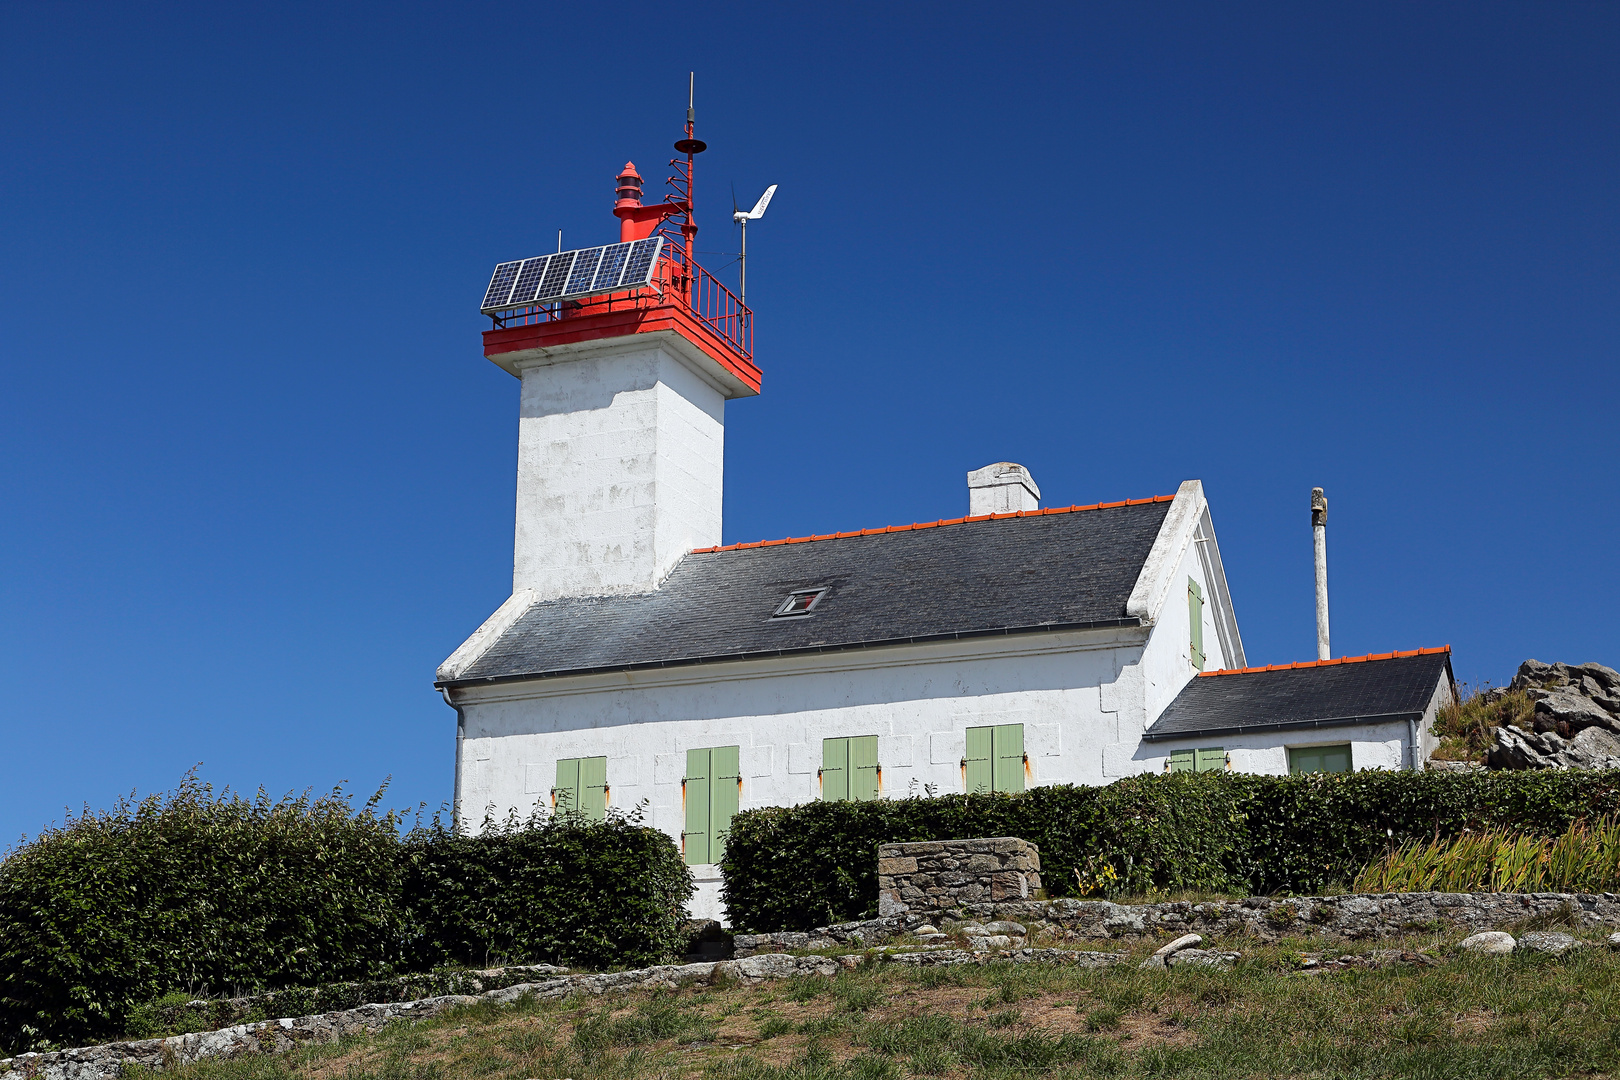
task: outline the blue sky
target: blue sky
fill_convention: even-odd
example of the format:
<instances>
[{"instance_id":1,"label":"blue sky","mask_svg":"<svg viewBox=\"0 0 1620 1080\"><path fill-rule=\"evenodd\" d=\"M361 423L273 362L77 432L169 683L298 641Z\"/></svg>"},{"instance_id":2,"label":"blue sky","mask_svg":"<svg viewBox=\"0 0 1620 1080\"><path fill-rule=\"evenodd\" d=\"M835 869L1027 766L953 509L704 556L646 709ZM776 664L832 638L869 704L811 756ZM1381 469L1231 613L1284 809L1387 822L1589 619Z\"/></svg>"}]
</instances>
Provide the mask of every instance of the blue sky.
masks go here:
<instances>
[{"instance_id":1,"label":"blue sky","mask_svg":"<svg viewBox=\"0 0 1620 1080\"><path fill-rule=\"evenodd\" d=\"M1328 489L1334 647L1342 655L1452 643L1459 679L1505 681L1525 657L1620 663L1615 594L1620 317L1620 7L1596 4L800 5L7 4L0 44L0 498L1 846L78 806L171 786L196 762L213 783L282 790L393 782L390 803L436 805L450 796L454 717L430 686L434 668L509 592L517 383L481 357L478 298L495 261L614 238L612 178L627 158L656 175L683 118L687 71L697 71L701 260L729 279L730 199L782 187L749 243L763 395L727 409L726 542L952 517L966 511L965 471L999 459L1027 464L1051 506L1168 493L1189 476L1205 482L1251 663L1314 656L1308 489Z\"/></svg>"}]
</instances>

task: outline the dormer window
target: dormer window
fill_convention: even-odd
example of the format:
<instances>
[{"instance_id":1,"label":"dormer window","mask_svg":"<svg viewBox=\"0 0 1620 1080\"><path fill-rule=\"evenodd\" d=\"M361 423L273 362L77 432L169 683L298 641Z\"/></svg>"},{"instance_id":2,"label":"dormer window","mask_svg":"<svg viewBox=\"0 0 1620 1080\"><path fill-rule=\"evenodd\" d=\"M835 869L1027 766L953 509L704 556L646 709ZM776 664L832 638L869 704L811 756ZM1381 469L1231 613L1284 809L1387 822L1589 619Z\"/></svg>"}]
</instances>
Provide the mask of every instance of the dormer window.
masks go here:
<instances>
[{"instance_id":1,"label":"dormer window","mask_svg":"<svg viewBox=\"0 0 1620 1080\"><path fill-rule=\"evenodd\" d=\"M774 613L773 618L780 618L809 615L829 590L824 587L822 588L795 591L785 599Z\"/></svg>"}]
</instances>

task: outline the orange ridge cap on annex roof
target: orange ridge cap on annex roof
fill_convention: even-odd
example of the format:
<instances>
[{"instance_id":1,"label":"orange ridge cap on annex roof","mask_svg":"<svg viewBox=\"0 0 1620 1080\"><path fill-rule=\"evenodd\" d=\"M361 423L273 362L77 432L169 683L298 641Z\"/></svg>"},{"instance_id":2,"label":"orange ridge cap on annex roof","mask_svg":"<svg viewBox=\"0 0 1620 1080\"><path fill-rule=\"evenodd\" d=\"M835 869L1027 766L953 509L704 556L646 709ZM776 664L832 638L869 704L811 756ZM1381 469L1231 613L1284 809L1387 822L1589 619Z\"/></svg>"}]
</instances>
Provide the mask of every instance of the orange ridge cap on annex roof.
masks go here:
<instances>
[{"instance_id":1,"label":"orange ridge cap on annex roof","mask_svg":"<svg viewBox=\"0 0 1620 1080\"><path fill-rule=\"evenodd\" d=\"M1359 656L1251 667L1236 669L1222 669L1200 672L1197 677L1293 670L1401 658L1450 652L1452 647L1448 644L1440 647L1430 647Z\"/></svg>"},{"instance_id":2,"label":"orange ridge cap on annex roof","mask_svg":"<svg viewBox=\"0 0 1620 1080\"><path fill-rule=\"evenodd\" d=\"M710 553L766 547L910 531L984 521L1070 513L1172 501L1175 495L1161 495L1148 498L1123 500L1114 502L1046 508L1030 511L1019 511L971 516L927 522L780 539L719 545L694 549L692 554Z\"/></svg>"}]
</instances>

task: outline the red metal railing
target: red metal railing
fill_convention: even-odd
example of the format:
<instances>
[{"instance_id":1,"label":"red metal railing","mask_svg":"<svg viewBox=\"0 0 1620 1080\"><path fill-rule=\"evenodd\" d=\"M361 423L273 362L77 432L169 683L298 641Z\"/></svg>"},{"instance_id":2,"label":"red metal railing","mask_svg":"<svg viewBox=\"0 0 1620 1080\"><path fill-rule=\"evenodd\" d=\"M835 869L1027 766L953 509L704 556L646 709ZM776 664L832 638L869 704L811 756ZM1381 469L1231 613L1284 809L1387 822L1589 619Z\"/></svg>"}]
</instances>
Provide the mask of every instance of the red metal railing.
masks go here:
<instances>
[{"instance_id":1,"label":"red metal railing","mask_svg":"<svg viewBox=\"0 0 1620 1080\"><path fill-rule=\"evenodd\" d=\"M548 305L531 306L491 316L496 328L522 326L625 310L652 310L665 307L682 307L724 341L726 345L744 359L752 361L752 312L736 295L693 260L689 265L679 239L669 238L664 247L654 285L637 290Z\"/></svg>"}]
</instances>

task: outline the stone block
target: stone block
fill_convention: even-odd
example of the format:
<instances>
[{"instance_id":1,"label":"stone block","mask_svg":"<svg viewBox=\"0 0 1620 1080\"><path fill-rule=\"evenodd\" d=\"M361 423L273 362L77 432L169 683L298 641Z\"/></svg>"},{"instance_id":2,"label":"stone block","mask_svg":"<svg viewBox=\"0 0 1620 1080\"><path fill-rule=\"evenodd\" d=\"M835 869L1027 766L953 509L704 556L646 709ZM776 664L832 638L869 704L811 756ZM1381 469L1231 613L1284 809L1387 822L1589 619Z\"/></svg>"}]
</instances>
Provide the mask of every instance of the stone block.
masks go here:
<instances>
[{"instance_id":1,"label":"stone block","mask_svg":"<svg viewBox=\"0 0 1620 1080\"><path fill-rule=\"evenodd\" d=\"M902 857L879 858L878 869L879 876L883 876L914 873L919 868L916 858Z\"/></svg>"}]
</instances>

